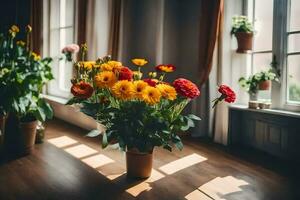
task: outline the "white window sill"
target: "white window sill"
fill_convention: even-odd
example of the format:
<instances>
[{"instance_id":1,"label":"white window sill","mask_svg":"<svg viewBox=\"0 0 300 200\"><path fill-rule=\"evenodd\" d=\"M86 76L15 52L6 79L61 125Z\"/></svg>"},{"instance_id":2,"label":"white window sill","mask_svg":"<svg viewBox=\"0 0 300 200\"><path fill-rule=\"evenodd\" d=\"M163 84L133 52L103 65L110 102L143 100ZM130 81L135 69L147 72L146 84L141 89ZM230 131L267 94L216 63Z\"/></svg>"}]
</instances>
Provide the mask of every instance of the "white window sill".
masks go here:
<instances>
[{"instance_id":1,"label":"white window sill","mask_svg":"<svg viewBox=\"0 0 300 200\"><path fill-rule=\"evenodd\" d=\"M278 109L251 109L246 105L239 105L235 104L230 106L231 109L239 110L243 110L251 112L256 112L272 114L277 115L291 117L300 118L300 112L290 111Z\"/></svg>"}]
</instances>

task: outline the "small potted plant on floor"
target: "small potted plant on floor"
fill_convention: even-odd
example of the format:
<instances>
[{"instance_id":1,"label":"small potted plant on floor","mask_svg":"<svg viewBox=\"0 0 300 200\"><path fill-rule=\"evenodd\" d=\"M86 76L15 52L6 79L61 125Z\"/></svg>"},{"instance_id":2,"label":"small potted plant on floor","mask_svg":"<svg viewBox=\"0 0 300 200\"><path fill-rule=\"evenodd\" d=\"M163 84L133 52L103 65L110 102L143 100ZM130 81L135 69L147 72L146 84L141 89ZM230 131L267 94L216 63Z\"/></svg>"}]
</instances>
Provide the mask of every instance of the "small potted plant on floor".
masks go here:
<instances>
[{"instance_id":1,"label":"small potted plant on floor","mask_svg":"<svg viewBox=\"0 0 300 200\"><path fill-rule=\"evenodd\" d=\"M231 33L233 36L234 34L237 39L238 45L238 49L235 51L238 53L247 53L247 52L252 50L253 36L254 31L253 30L253 26L246 16L234 16L232 26Z\"/></svg>"},{"instance_id":2,"label":"small potted plant on floor","mask_svg":"<svg viewBox=\"0 0 300 200\"><path fill-rule=\"evenodd\" d=\"M72 86L71 91L74 96L67 104L80 104L82 112L92 117L106 126L106 132L103 133L102 144L103 149L110 144L118 143L121 149L126 152L127 174L129 177L144 178L151 176L153 152L155 147L162 147L172 152L173 143L177 148L182 149L183 145L180 138L176 133L181 131L185 131L194 126L194 120L201 120L193 115L183 115L182 112L186 105L193 99L200 95L200 92L195 84L188 80L181 78L177 79L172 83L167 83L164 79L166 74L175 71L175 66L168 64L158 65L155 72L150 73L149 77L142 80L141 69L145 67L148 62L144 59L132 59L134 67L138 73L135 73L127 67L123 66L121 62L110 60L109 55L94 62L90 61L83 61L75 62L76 75L72 80ZM81 51L84 55L86 47L84 45ZM89 136L96 136L95 131Z\"/></svg>"}]
</instances>

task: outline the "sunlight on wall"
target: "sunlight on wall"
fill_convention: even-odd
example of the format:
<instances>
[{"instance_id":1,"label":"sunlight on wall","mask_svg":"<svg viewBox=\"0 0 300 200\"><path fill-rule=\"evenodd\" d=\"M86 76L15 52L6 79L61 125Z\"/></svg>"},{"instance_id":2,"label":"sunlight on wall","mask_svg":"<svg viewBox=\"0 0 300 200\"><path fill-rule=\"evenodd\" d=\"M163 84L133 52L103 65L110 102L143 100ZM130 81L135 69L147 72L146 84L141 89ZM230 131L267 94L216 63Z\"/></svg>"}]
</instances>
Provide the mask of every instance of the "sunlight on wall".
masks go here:
<instances>
[{"instance_id":1,"label":"sunlight on wall","mask_svg":"<svg viewBox=\"0 0 300 200\"><path fill-rule=\"evenodd\" d=\"M174 173L183 169L191 166L204 161L208 159L206 158L194 153L194 154L189 155L169 163L159 168L160 170L169 175Z\"/></svg>"},{"instance_id":2,"label":"sunlight on wall","mask_svg":"<svg viewBox=\"0 0 300 200\"><path fill-rule=\"evenodd\" d=\"M83 158L83 157L91 155L97 153L97 151L83 144L81 144L79 145L65 149L65 151L72 155L73 156L77 158Z\"/></svg>"},{"instance_id":3,"label":"sunlight on wall","mask_svg":"<svg viewBox=\"0 0 300 200\"><path fill-rule=\"evenodd\" d=\"M205 195L209 197L211 198L209 199L216 199L220 200L224 199L225 200L225 198L221 198L225 195L227 195L233 193L242 191L241 187L239 186L250 185L246 181L238 179L234 177L230 176L227 176L222 178L218 177L208 182L201 186L196 190L187 195L185 198L189 200L198 200L200 195Z\"/></svg>"},{"instance_id":4,"label":"sunlight on wall","mask_svg":"<svg viewBox=\"0 0 300 200\"><path fill-rule=\"evenodd\" d=\"M48 140L48 142L52 144L57 147L61 148L74 144L78 143L77 141L67 136L60 136L62 137L53 138Z\"/></svg>"},{"instance_id":5,"label":"sunlight on wall","mask_svg":"<svg viewBox=\"0 0 300 200\"><path fill-rule=\"evenodd\" d=\"M100 154L98 155L93 156L83 159L82 160L82 161L91 167L95 169L96 168L100 167L107 164L115 162L115 161L104 155Z\"/></svg>"}]
</instances>

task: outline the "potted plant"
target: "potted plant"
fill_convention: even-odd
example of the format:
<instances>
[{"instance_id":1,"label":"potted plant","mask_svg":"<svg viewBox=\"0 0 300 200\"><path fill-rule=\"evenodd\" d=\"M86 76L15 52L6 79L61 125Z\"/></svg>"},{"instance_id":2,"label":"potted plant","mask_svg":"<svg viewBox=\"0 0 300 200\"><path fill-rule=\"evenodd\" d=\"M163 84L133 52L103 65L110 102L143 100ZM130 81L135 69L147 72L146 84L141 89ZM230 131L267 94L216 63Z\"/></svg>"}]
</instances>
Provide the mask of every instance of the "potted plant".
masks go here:
<instances>
[{"instance_id":1,"label":"potted plant","mask_svg":"<svg viewBox=\"0 0 300 200\"><path fill-rule=\"evenodd\" d=\"M269 90L271 85L271 81L273 80L278 81L278 78L277 78L275 73L272 72L272 69L271 69L267 71L262 71L258 74L260 74L260 79L259 84L258 86L259 90Z\"/></svg>"},{"instance_id":2,"label":"potted plant","mask_svg":"<svg viewBox=\"0 0 300 200\"><path fill-rule=\"evenodd\" d=\"M232 25L231 34L236 36L238 44L238 49L235 51L238 53L247 53L247 52L252 50L253 36L254 31L253 30L253 26L246 16L234 16L232 22L233 20Z\"/></svg>"},{"instance_id":3,"label":"potted plant","mask_svg":"<svg viewBox=\"0 0 300 200\"><path fill-rule=\"evenodd\" d=\"M104 148L111 144L119 143L120 148L126 152L127 174L129 177L142 178L146 178L150 176L152 167L153 151L155 147L162 147L172 152L173 143L177 148L182 149L183 145L180 138L176 133L181 131L185 131L194 126L194 120L201 120L194 115L183 115L182 112L186 105L193 99L200 95L200 92L195 84L188 80L181 78L177 79L172 83L165 82L164 78L167 73L173 72L175 69L174 65L164 64L156 67L156 72L150 73L150 77L142 79L141 69L148 63L145 59L133 59L132 61L137 72L134 72L127 67L123 66L121 62L111 60L109 56L94 61L79 61L74 63L76 71L76 76L71 80L73 84L71 90L74 97L68 101L67 105L80 104L82 112L92 117L99 122L105 125L106 130L102 137L102 147ZM94 136L98 135L97 131L93 131L87 136ZM83 46L80 52L85 53L85 46Z\"/></svg>"},{"instance_id":4,"label":"potted plant","mask_svg":"<svg viewBox=\"0 0 300 200\"><path fill-rule=\"evenodd\" d=\"M41 92L44 85L53 78L50 64L53 60L50 58L42 58L36 53L30 50L30 34L33 29L29 26L26 27L27 42L14 40L19 31L18 27L14 25L10 29L7 35L3 37L0 43L0 51L5 54L0 61L0 66L9 69L5 76L6 80L4 88L5 98L3 98L4 104L7 106L10 118L16 122L10 123L10 127L6 129L11 131L5 134L13 134L18 135L15 131L21 132L22 140L22 145L21 149L25 149L25 153L29 153L34 143L35 134L37 122L36 120L44 121L48 118L52 117L53 113L51 108L45 100L41 98ZM18 128L16 130L16 123Z\"/></svg>"}]
</instances>

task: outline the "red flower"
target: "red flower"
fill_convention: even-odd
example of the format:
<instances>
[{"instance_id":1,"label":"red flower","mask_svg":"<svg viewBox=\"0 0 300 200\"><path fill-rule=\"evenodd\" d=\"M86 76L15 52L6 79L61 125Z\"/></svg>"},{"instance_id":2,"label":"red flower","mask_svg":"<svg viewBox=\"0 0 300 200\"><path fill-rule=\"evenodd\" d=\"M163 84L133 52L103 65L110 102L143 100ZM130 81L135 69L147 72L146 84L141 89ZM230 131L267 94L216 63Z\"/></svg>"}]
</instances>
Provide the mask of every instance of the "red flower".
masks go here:
<instances>
[{"instance_id":1,"label":"red flower","mask_svg":"<svg viewBox=\"0 0 300 200\"><path fill-rule=\"evenodd\" d=\"M175 71L176 67L174 65L170 64L162 64L157 66L156 65L155 69L160 72L171 72Z\"/></svg>"},{"instance_id":2,"label":"red flower","mask_svg":"<svg viewBox=\"0 0 300 200\"><path fill-rule=\"evenodd\" d=\"M233 103L236 99L236 95L234 91L229 87L226 85L221 85L218 90L222 95L221 95L225 101L229 103Z\"/></svg>"},{"instance_id":3,"label":"red flower","mask_svg":"<svg viewBox=\"0 0 300 200\"><path fill-rule=\"evenodd\" d=\"M198 88L195 84L188 80L183 78L179 78L174 81L173 84L177 92L181 95L188 98L192 99L199 96L200 94L200 92Z\"/></svg>"},{"instance_id":4,"label":"red flower","mask_svg":"<svg viewBox=\"0 0 300 200\"><path fill-rule=\"evenodd\" d=\"M92 96L93 92L93 90L92 86L88 83L81 81L81 82L73 84L71 88L71 93L76 97L82 99L86 99Z\"/></svg>"},{"instance_id":5,"label":"red flower","mask_svg":"<svg viewBox=\"0 0 300 200\"><path fill-rule=\"evenodd\" d=\"M119 80L126 80L131 81L133 77L133 72L127 67L122 67L119 72Z\"/></svg>"},{"instance_id":6,"label":"red flower","mask_svg":"<svg viewBox=\"0 0 300 200\"><path fill-rule=\"evenodd\" d=\"M147 78L148 79L143 79L144 82L148 83L149 86L155 87L157 83L155 80Z\"/></svg>"}]
</instances>

